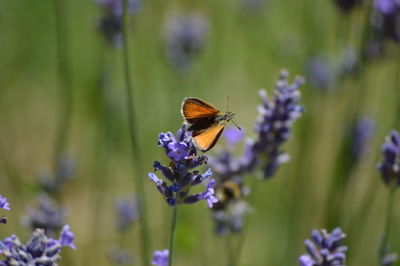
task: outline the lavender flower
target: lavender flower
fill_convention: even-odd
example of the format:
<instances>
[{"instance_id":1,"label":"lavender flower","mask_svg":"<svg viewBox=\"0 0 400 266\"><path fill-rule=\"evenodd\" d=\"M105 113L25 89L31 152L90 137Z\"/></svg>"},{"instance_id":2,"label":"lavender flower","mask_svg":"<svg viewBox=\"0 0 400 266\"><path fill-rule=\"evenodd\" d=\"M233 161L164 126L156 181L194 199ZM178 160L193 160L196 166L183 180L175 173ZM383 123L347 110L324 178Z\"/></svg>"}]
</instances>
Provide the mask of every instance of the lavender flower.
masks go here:
<instances>
[{"instance_id":1,"label":"lavender flower","mask_svg":"<svg viewBox=\"0 0 400 266\"><path fill-rule=\"evenodd\" d=\"M303 112L303 108L298 105L300 98L299 88L303 83L303 79L298 77L293 84L288 84L287 80L288 76L288 72L283 70L277 83L275 95L269 99L265 90L260 90L260 96L262 100L262 105L258 107L259 116L256 122L255 129L257 136L256 140L248 143L244 156L248 169L254 169L258 162L261 162L263 166L263 177L266 179L273 176L279 166L289 160L289 156L281 150L281 145L290 138L292 125Z\"/></svg>"},{"instance_id":2,"label":"lavender flower","mask_svg":"<svg viewBox=\"0 0 400 266\"><path fill-rule=\"evenodd\" d=\"M117 226L119 231L122 232L129 228L131 224L135 221L139 219L139 211L136 199L132 198L120 198L122 199L118 199L115 203L115 208L117 212Z\"/></svg>"},{"instance_id":3,"label":"lavender flower","mask_svg":"<svg viewBox=\"0 0 400 266\"><path fill-rule=\"evenodd\" d=\"M157 250L153 253L153 259L151 263L153 264L151 265L163 266L167 266L168 264L168 262L169 250L167 249L161 251Z\"/></svg>"},{"instance_id":4,"label":"lavender flower","mask_svg":"<svg viewBox=\"0 0 400 266\"><path fill-rule=\"evenodd\" d=\"M170 181L172 185L168 186L166 182L158 178L155 173L149 173L150 180L154 182L160 192L164 197L169 205L173 206L180 203L191 204L205 199L210 207L218 200L214 196L213 186L214 182L212 179L203 193L198 193L189 195L190 188L201 183L206 179L210 178L212 174L211 170L209 168L205 173L201 174L198 170L191 171L192 169L207 163L207 157L203 155L199 156L193 143L192 142L191 133L186 130L186 126L184 123L182 127L178 132L176 138L171 132L163 133L159 135L158 145L164 148L166 155L172 160L166 167L156 160L154 163L154 167L155 171L161 171L164 177Z\"/></svg>"},{"instance_id":5,"label":"lavender flower","mask_svg":"<svg viewBox=\"0 0 400 266\"><path fill-rule=\"evenodd\" d=\"M325 229L319 230L311 230L311 239L306 239L304 243L308 252L299 257L299 266L345 266L346 257L345 253L347 250L347 246L341 246L342 240L346 237L340 228L336 228L329 234Z\"/></svg>"},{"instance_id":6,"label":"lavender flower","mask_svg":"<svg viewBox=\"0 0 400 266\"><path fill-rule=\"evenodd\" d=\"M400 43L400 28L399 24L400 18L400 2L397 0L374 0L373 5L373 10L371 13L371 20L370 18L372 28L370 36L368 36L364 50L365 56L370 59L383 55L385 50L385 40L391 40Z\"/></svg>"},{"instance_id":7,"label":"lavender flower","mask_svg":"<svg viewBox=\"0 0 400 266\"><path fill-rule=\"evenodd\" d=\"M316 57L312 57L308 62L306 67L307 75L307 79L312 87L326 91L331 90L334 86L335 81L336 77L336 74L334 70L325 59Z\"/></svg>"},{"instance_id":8,"label":"lavender flower","mask_svg":"<svg viewBox=\"0 0 400 266\"><path fill-rule=\"evenodd\" d=\"M74 177L76 170L76 161L70 156L64 154L58 159L55 173L47 172L41 173L38 178L41 186L47 193L54 194L58 193L65 183L69 181Z\"/></svg>"},{"instance_id":9,"label":"lavender flower","mask_svg":"<svg viewBox=\"0 0 400 266\"><path fill-rule=\"evenodd\" d=\"M59 254L63 247L67 246L67 245L75 249L73 242L73 234L69 231L69 227L67 224L64 228L59 240L48 238L43 229L36 229L33 233L31 238L27 244L22 244L17 236L13 235L0 242L0 254L4 255L4 260L0 261L0 265L8 266L11 265L32 265L55 266L61 258Z\"/></svg>"},{"instance_id":10,"label":"lavender flower","mask_svg":"<svg viewBox=\"0 0 400 266\"><path fill-rule=\"evenodd\" d=\"M108 258L114 263L112 264L121 265L128 265L133 263L135 261L128 250L124 250L120 248L115 247L111 249L108 254Z\"/></svg>"},{"instance_id":11,"label":"lavender flower","mask_svg":"<svg viewBox=\"0 0 400 266\"><path fill-rule=\"evenodd\" d=\"M359 74L360 68L360 60L357 49L353 46L352 45L348 45L348 46L344 48L341 54L337 69L336 79L340 79L345 77L348 76L355 76Z\"/></svg>"},{"instance_id":12,"label":"lavender flower","mask_svg":"<svg viewBox=\"0 0 400 266\"><path fill-rule=\"evenodd\" d=\"M98 27L106 39L110 44L116 48L120 48L122 44L122 18L123 4L123 0L97 0L96 3L103 8L103 17L99 21ZM132 15L137 13L140 9L141 3L137 0L128 0L127 5L127 11L128 15Z\"/></svg>"},{"instance_id":13,"label":"lavender flower","mask_svg":"<svg viewBox=\"0 0 400 266\"><path fill-rule=\"evenodd\" d=\"M391 253L387 255L382 259L381 264L381 266L393 266L394 264L398 259L398 255L395 253Z\"/></svg>"},{"instance_id":14,"label":"lavender flower","mask_svg":"<svg viewBox=\"0 0 400 266\"><path fill-rule=\"evenodd\" d=\"M236 145L243 140L245 134L244 130L237 130L236 128L228 127L224 132L223 136L222 138L226 141L225 150L219 152L216 157L211 156L208 163L213 171L214 174L219 177L217 180L217 185L225 181L230 180L236 176L243 174L247 169L247 158L235 158L233 153Z\"/></svg>"},{"instance_id":15,"label":"lavender flower","mask_svg":"<svg viewBox=\"0 0 400 266\"><path fill-rule=\"evenodd\" d=\"M214 174L216 177L215 194L218 199L218 203L215 204L212 209L216 232L219 235L225 235L229 233L236 233L240 232L243 226L244 216L250 211L250 207L244 199L244 198L248 193L248 188L244 186L243 175L248 171L246 161L242 158L235 158L234 155L235 146L244 138L244 132L233 128L227 128L223 136L227 147L215 157L210 157L209 162Z\"/></svg>"},{"instance_id":16,"label":"lavender flower","mask_svg":"<svg viewBox=\"0 0 400 266\"><path fill-rule=\"evenodd\" d=\"M361 157L367 153L369 141L374 133L375 129L375 121L370 118L366 117L362 117L357 120L353 130L353 137L352 150L353 160L358 161Z\"/></svg>"},{"instance_id":17,"label":"lavender flower","mask_svg":"<svg viewBox=\"0 0 400 266\"><path fill-rule=\"evenodd\" d=\"M70 231L70 227L67 223L66 225L64 225L60 235L59 243L60 243L62 247L70 246L72 249L76 249L76 248L74 244L74 234Z\"/></svg>"},{"instance_id":18,"label":"lavender flower","mask_svg":"<svg viewBox=\"0 0 400 266\"><path fill-rule=\"evenodd\" d=\"M385 184L389 186L398 186L400 183L400 167L399 163L400 155L400 135L396 130L392 130L389 136L386 137L386 141L382 146L383 161L377 165L377 169L381 172L382 178Z\"/></svg>"},{"instance_id":19,"label":"lavender flower","mask_svg":"<svg viewBox=\"0 0 400 266\"><path fill-rule=\"evenodd\" d=\"M397 42L400 42L400 31L399 27L400 11L400 2L397 0L374 0L374 10L373 15L372 24L374 31L375 36L379 36L384 39L391 39Z\"/></svg>"},{"instance_id":20,"label":"lavender flower","mask_svg":"<svg viewBox=\"0 0 400 266\"><path fill-rule=\"evenodd\" d=\"M181 70L189 68L194 57L194 56L198 54L204 46L207 28L207 22L201 15L175 15L169 17L166 23L165 31L166 53L168 59L175 67Z\"/></svg>"},{"instance_id":21,"label":"lavender flower","mask_svg":"<svg viewBox=\"0 0 400 266\"><path fill-rule=\"evenodd\" d=\"M244 225L244 219L245 215L251 212L251 208L245 200L241 199L239 200L232 200L221 208L222 209L217 208L213 208L213 217L215 224L215 232L219 235L226 235L230 233L240 233Z\"/></svg>"},{"instance_id":22,"label":"lavender flower","mask_svg":"<svg viewBox=\"0 0 400 266\"><path fill-rule=\"evenodd\" d=\"M28 215L24 218L23 223L28 227L32 228L32 230L39 228L44 229L49 236L54 236L57 231L65 224L65 219L66 211L65 207L61 207L57 206L56 202L50 198L47 194L40 194L38 197L39 205L35 208L28 208Z\"/></svg>"},{"instance_id":23,"label":"lavender flower","mask_svg":"<svg viewBox=\"0 0 400 266\"><path fill-rule=\"evenodd\" d=\"M6 197L2 197L0 194L0 209L10 210L10 206L9 208L10 204L7 202L7 198Z\"/></svg>"}]
</instances>

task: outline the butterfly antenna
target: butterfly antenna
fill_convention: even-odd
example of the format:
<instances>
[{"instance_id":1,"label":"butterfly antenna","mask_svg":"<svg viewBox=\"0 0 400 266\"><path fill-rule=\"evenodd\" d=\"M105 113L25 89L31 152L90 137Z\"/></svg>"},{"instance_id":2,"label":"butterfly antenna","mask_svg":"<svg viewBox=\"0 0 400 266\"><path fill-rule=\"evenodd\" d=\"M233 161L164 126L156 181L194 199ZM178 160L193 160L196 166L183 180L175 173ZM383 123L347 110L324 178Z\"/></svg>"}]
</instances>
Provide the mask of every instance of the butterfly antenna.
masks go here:
<instances>
[{"instance_id":1,"label":"butterfly antenna","mask_svg":"<svg viewBox=\"0 0 400 266\"><path fill-rule=\"evenodd\" d=\"M238 126L236 122L232 119L231 121L233 122L236 127L240 130L242 130L241 127Z\"/></svg>"},{"instance_id":2,"label":"butterfly antenna","mask_svg":"<svg viewBox=\"0 0 400 266\"><path fill-rule=\"evenodd\" d=\"M228 113L229 111L229 96L227 96L227 109L226 107Z\"/></svg>"}]
</instances>

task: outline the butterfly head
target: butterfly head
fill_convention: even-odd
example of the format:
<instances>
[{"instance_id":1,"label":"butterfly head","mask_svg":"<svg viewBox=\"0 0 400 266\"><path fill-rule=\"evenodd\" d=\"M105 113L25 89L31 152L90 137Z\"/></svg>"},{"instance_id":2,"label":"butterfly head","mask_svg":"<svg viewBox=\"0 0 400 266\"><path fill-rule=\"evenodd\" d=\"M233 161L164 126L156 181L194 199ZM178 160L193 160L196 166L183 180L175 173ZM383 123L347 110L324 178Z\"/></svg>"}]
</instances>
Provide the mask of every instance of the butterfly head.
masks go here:
<instances>
[{"instance_id":1,"label":"butterfly head","mask_svg":"<svg viewBox=\"0 0 400 266\"><path fill-rule=\"evenodd\" d=\"M225 123L229 122L233 118L235 114L231 112L224 112L226 113L221 113L216 119L218 123Z\"/></svg>"}]
</instances>

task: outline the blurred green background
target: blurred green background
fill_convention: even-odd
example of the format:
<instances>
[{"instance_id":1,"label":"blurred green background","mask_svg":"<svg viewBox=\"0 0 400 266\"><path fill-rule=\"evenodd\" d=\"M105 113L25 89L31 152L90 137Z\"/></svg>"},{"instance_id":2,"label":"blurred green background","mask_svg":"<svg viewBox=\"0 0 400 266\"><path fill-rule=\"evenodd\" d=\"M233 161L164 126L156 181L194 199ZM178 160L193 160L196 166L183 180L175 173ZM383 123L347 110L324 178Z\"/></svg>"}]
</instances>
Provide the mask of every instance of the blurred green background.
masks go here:
<instances>
[{"instance_id":1,"label":"blurred green background","mask_svg":"<svg viewBox=\"0 0 400 266\"><path fill-rule=\"evenodd\" d=\"M227 95L230 99L230 110L236 113L236 120L250 137L255 136L252 130L257 114L258 90L265 87L271 95L281 68L289 69L291 81L298 74L306 77L307 64L313 56L322 56L330 62L339 62L347 45L359 47L368 9L362 6L346 16L338 9L333 1L323 0L278 1L265 0L253 11L241 0L159 1L143 1L140 11L131 18L130 46L134 94L133 99L138 120L138 133L141 145L151 243L151 250L167 248L171 210L146 176L155 160L166 161L163 151L157 147L158 133L168 131L175 132L181 126L180 103L184 97L195 96L206 100L225 110ZM387 190L381 181L375 165L381 160L380 147L389 131L399 126L400 87L396 80L399 75L400 49L390 44L385 58L364 63L361 75L340 78L329 91L314 88L307 83L302 87L302 104L306 108L303 116L295 123L293 136L284 147L292 159L281 167L273 179L261 183L253 205L254 209L240 265L296 265L298 256L305 251L303 241L312 229L339 226L347 233L348 265L377 265L378 246L384 223ZM122 51L110 48L95 27L102 11L93 1L69 0L65 4L68 57L70 67L73 107L66 150L77 162L76 177L65 186L58 200L68 206L68 222L75 233L77 250L63 250L61 265L112 265L106 257L111 247L122 244L140 261L139 227L135 226L122 238L116 231L113 202L116 197L132 195L134 190L133 169L125 104ZM52 168L57 127L64 100L57 76L57 50L56 17L53 1L14 0L0 2L0 30L2 37L0 45L0 193L10 200L12 211L6 212L9 223L0 227L1 239L15 233L25 242L31 233L20 222L28 206L36 201L38 173ZM185 206L180 209L177 232L176 265L225 265L223 240L214 235L211 214L205 202ZM183 73L177 71L165 56L163 32L166 19L171 12L200 13L208 20L208 32L204 47L194 61L191 69ZM351 163L343 153L343 146L348 142L349 128L358 116L368 116L376 121L376 130L370 141L367 154L350 169L348 174L343 174ZM399 197L397 192L393 216L392 247L399 247L400 220ZM333 186L342 178L350 180L339 200L329 196ZM327 218L331 208L335 208L334 217ZM211 154L223 146L217 144Z\"/></svg>"}]
</instances>

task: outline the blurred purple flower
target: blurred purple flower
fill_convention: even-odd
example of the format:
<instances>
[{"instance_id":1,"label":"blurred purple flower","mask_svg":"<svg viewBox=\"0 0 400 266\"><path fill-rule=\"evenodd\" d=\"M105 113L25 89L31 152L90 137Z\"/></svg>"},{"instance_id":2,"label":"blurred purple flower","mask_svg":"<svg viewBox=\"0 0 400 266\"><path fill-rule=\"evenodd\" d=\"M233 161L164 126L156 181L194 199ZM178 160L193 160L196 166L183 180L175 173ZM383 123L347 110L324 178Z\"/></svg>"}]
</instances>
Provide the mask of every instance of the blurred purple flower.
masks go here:
<instances>
[{"instance_id":1,"label":"blurred purple flower","mask_svg":"<svg viewBox=\"0 0 400 266\"><path fill-rule=\"evenodd\" d=\"M39 205L35 208L30 207L27 211L27 216L23 220L24 225L31 228L33 230L37 228L44 229L49 236L54 236L61 228L65 222L66 209L57 205L55 201L50 198L47 194L40 194L38 197Z\"/></svg>"},{"instance_id":2,"label":"blurred purple flower","mask_svg":"<svg viewBox=\"0 0 400 266\"><path fill-rule=\"evenodd\" d=\"M400 157L400 135L396 130L392 130L389 136L386 137L386 141L382 146L383 161L377 165L377 169L381 172L382 178L385 184L389 186L398 186L400 183L400 167L399 163Z\"/></svg>"},{"instance_id":3,"label":"blurred purple flower","mask_svg":"<svg viewBox=\"0 0 400 266\"><path fill-rule=\"evenodd\" d=\"M281 150L281 146L290 138L292 125L303 112L303 107L298 104L300 97L299 87L303 84L304 80L300 77L296 78L295 82L291 84L287 83L288 72L283 70L277 83L275 94L272 98L268 98L265 90L260 90L260 96L263 104L258 107L259 116L256 122L255 129L257 136L256 140L248 143L245 152L245 159L248 169L254 169L259 162L263 165L264 172L263 177L265 179L272 177L275 173L279 166L289 160L289 156Z\"/></svg>"},{"instance_id":4,"label":"blurred purple flower","mask_svg":"<svg viewBox=\"0 0 400 266\"><path fill-rule=\"evenodd\" d=\"M234 158L234 150L236 145L244 136L244 132L231 127L227 135L223 135L227 140L226 150L219 152L216 157L209 157L209 164L212 169L214 174L216 177L216 183L214 187L215 191L215 195L218 200L217 204L214 204L212 209L216 230L215 230L218 235L224 235L228 233L236 233L240 232L243 225L243 221L244 215L248 213L250 208L243 198L248 194L248 189L244 186L243 175L249 171L246 158L242 157Z\"/></svg>"},{"instance_id":5,"label":"blurred purple flower","mask_svg":"<svg viewBox=\"0 0 400 266\"><path fill-rule=\"evenodd\" d=\"M242 4L245 8L245 10L249 11L254 13L259 12L263 10L263 5L265 4L265 0L241 0Z\"/></svg>"},{"instance_id":6,"label":"blurred purple flower","mask_svg":"<svg viewBox=\"0 0 400 266\"><path fill-rule=\"evenodd\" d=\"M371 12L371 19L372 33L371 33L365 49L368 57L371 58L375 56L383 54L385 47L384 43L387 39L400 43L400 1L396 0L374 0L373 5L373 12ZM370 54L371 51L376 53Z\"/></svg>"},{"instance_id":7,"label":"blurred purple flower","mask_svg":"<svg viewBox=\"0 0 400 266\"><path fill-rule=\"evenodd\" d=\"M199 15L172 15L167 18L164 35L166 44L166 54L169 61L177 68L181 70L189 68L195 55L196 55L200 52L204 45L206 37L207 25L206 19Z\"/></svg>"},{"instance_id":8,"label":"blurred purple flower","mask_svg":"<svg viewBox=\"0 0 400 266\"><path fill-rule=\"evenodd\" d=\"M400 8L400 2L397 0L374 0L373 4L375 9L384 14L392 14L396 12L397 11L396 9Z\"/></svg>"},{"instance_id":9,"label":"blurred purple flower","mask_svg":"<svg viewBox=\"0 0 400 266\"><path fill-rule=\"evenodd\" d=\"M134 260L132 256L128 250L123 250L120 248L113 247L108 253L108 257L111 261L113 264L120 265L129 265L133 263L134 261Z\"/></svg>"},{"instance_id":10,"label":"blurred purple flower","mask_svg":"<svg viewBox=\"0 0 400 266\"><path fill-rule=\"evenodd\" d=\"M209 168L205 173L201 174L197 170L191 171L194 168L207 163L207 157L204 155L199 156L195 147L192 141L191 133L186 130L186 124L183 124L181 129L177 133L176 137L170 132L160 134L158 140L158 145L164 149L171 162L166 167L156 160L154 163L154 167L155 171L161 171L164 177L172 183L169 187L166 182L158 178L155 173L149 173L149 179L155 183L159 191L164 197L170 206L181 203L191 204L206 199L209 205L216 201L213 197L213 191L212 187L213 183L209 184L204 193L198 193L189 195L190 188L201 183L206 179L210 178L212 174L211 170Z\"/></svg>"},{"instance_id":11,"label":"blurred purple flower","mask_svg":"<svg viewBox=\"0 0 400 266\"><path fill-rule=\"evenodd\" d=\"M358 52L354 46L352 46L348 45L343 51L339 62L337 72L337 80L346 76L354 76L358 74L360 69L360 61L359 57Z\"/></svg>"},{"instance_id":12,"label":"blurred purple flower","mask_svg":"<svg viewBox=\"0 0 400 266\"><path fill-rule=\"evenodd\" d=\"M103 16L99 19L99 23L98 27L106 39L110 44L116 48L120 48L122 44L122 22L123 0L98 0L94 2L96 2L99 6L103 8ZM131 15L135 14L139 12L142 3L138 0L127 0L127 14Z\"/></svg>"},{"instance_id":13,"label":"blurred purple flower","mask_svg":"<svg viewBox=\"0 0 400 266\"><path fill-rule=\"evenodd\" d=\"M54 194L58 193L62 188L65 183L69 181L74 177L76 170L76 161L70 156L66 154L62 154L59 158L57 162L57 167L54 173L49 172L45 173L41 173L38 178L41 186L47 193Z\"/></svg>"},{"instance_id":14,"label":"blurred purple flower","mask_svg":"<svg viewBox=\"0 0 400 266\"><path fill-rule=\"evenodd\" d=\"M381 264L381 266L393 266L396 261L398 261L398 255L395 253L391 253L387 255L382 259Z\"/></svg>"},{"instance_id":15,"label":"blurred purple flower","mask_svg":"<svg viewBox=\"0 0 400 266\"><path fill-rule=\"evenodd\" d=\"M363 156L367 153L369 144L369 142L374 133L375 129L375 122L373 119L366 117L362 117L357 120L357 121L354 127L353 132L352 154L355 161L357 161Z\"/></svg>"},{"instance_id":16,"label":"blurred purple flower","mask_svg":"<svg viewBox=\"0 0 400 266\"><path fill-rule=\"evenodd\" d=\"M232 146L241 141L242 141L245 135L245 134L244 130L239 130L236 128L232 127L228 127L224 130L223 137L227 142L228 144L228 146Z\"/></svg>"},{"instance_id":17,"label":"blurred purple flower","mask_svg":"<svg viewBox=\"0 0 400 266\"><path fill-rule=\"evenodd\" d=\"M169 250L167 249L161 251L159 250L154 251L153 256L152 265L161 266L167 266L168 264Z\"/></svg>"},{"instance_id":18,"label":"blurred purple flower","mask_svg":"<svg viewBox=\"0 0 400 266\"><path fill-rule=\"evenodd\" d=\"M244 225L244 219L245 215L251 212L251 208L246 201L238 199L240 200L233 200L221 208L217 208L213 209L213 218L215 223L216 233L219 235L225 235L229 233L240 233Z\"/></svg>"},{"instance_id":19,"label":"blurred purple flower","mask_svg":"<svg viewBox=\"0 0 400 266\"><path fill-rule=\"evenodd\" d=\"M362 0L334 0L336 4L341 11L345 13L348 13L355 9L355 7L359 6L362 2Z\"/></svg>"},{"instance_id":20,"label":"blurred purple flower","mask_svg":"<svg viewBox=\"0 0 400 266\"><path fill-rule=\"evenodd\" d=\"M334 70L325 59L317 57L312 57L308 62L306 67L307 79L308 83L314 88L325 90L325 91L330 90L334 87L335 80L336 78L336 74Z\"/></svg>"},{"instance_id":21,"label":"blurred purple flower","mask_svg":"<svg viewBox=\"0 0 400 266\"><path fill-rule=\"evenodd\" d=\"M48 238L43 229L36 229L32 234L31 238L27 244L22 244L17 236L13 235L0 242L0 254L4 256L4 260L0 261L0 265L8 266L9 265L32 265L55 266L61 258L59 254L66 243L71 247L75 247L70 239L68 242L62 243L65 239L61 236L59 240ZM68 230L68 234L73 236L73 234Z\"/></svg>"},{"instance_id":22,"label":"blurred purple flower","mask_svg":"<svg viewBox=\"0 0 400 266\"><path fill-rule=\"evenodd\" d=\"M319 230L311 230L311 240L306 238L305 243L306 248L307 252L299 257L299 266L345 266L347 246L342 246L342 240L346 237L340 228L336 228L329 234L325 229Z\"/></svg>"},{"instance_id":23,"label":"blurred purple flower","mask_svg":"<svg viewBox=\"0 0 400 266\"><path fill-rule=\"evenodd\" d=\"M119 231L122 232L129 228L131 224L139 219L139 211L137 202L135 198L131 197L132 198L122 198L118 199L115 203L115 208L117 212L117 226Z\"/></svg>"},{"instance_id":24,"label":"blurred purple flower","mask_svg":"<svg viewBox=\"0 0 400 266\"><path fill-rule=\"evenodd\" d=\"M10 204L7 202L7 198L6 197L2 197L0 194L0 207L1 209L10 210Z\"/></svg>"}]
</instances>

